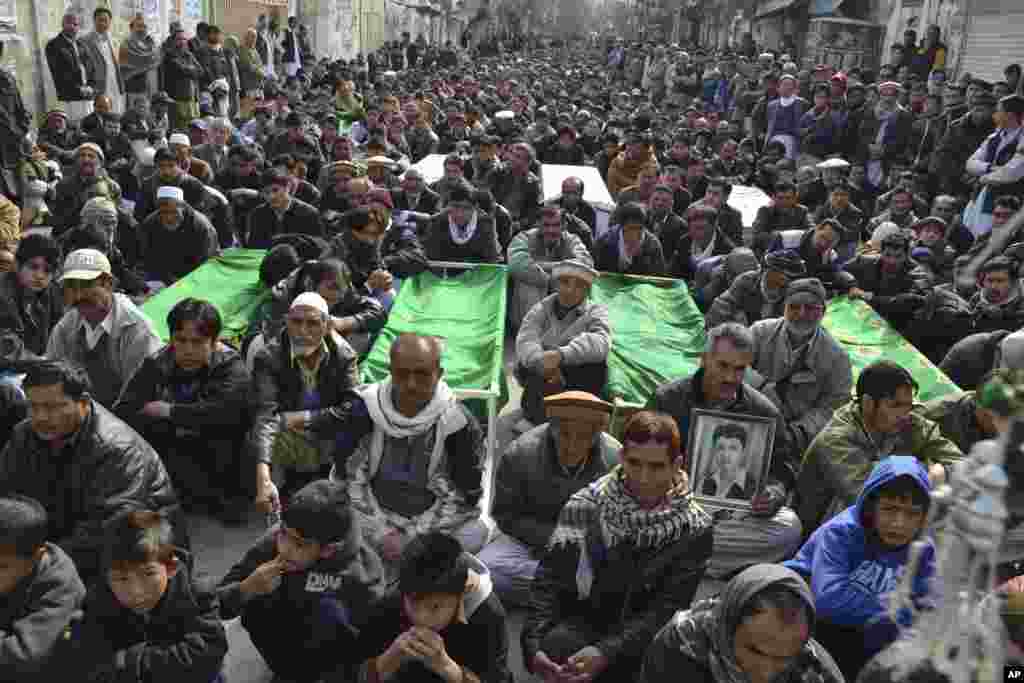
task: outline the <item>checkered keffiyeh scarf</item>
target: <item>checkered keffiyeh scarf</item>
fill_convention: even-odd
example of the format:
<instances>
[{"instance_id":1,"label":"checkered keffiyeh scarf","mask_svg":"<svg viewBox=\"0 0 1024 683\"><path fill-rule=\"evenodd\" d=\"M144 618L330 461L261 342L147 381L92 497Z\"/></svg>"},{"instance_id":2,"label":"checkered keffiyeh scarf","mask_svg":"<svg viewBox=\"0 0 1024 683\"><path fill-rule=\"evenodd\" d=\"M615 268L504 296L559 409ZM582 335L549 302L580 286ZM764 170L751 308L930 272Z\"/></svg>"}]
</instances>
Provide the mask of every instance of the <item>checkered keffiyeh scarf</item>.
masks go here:
<instances>
[{"instance_id":1,"label":"checkered keffiyeh scarf","mask_svg":"<svg viewBox=\"0 0 1024 683\"><path fill-rule=\"evenodd\" d=\"M580 559L577 571L577 588L581 598L588 598L593 581L593 569L590 565L587 538L590 533L599 533L604 546L610 550L624 541L632 542L638 550L656 550L676 542L697 532L711 523L710 517L693 499L684 480L676 484L667 494L665 503L655 508L646 509L627 491L625 473L620 464L606 475L573 495L565 505L549 543L549 550L570 544L580 547Z\"/></svg>"}]
</instances>

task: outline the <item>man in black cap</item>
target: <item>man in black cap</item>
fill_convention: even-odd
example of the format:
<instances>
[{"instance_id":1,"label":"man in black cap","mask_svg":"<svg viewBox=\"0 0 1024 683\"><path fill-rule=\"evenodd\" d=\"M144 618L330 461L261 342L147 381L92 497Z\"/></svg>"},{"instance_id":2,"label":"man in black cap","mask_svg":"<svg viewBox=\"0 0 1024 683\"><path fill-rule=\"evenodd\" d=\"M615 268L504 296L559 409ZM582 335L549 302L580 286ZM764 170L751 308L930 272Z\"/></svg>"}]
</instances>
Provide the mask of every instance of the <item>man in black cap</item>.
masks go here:
<instances>
[{"instance_id":1,"label":"man in black cap","mask_svg":"<svg viewBox=\"0 0 1024 683\"><path fill-rule=\"evenodd\" d=\"M996 104L994 97L987 93L981 93L975 96L968 113L953 122L940 142L932 156L930 170L937 178L939 191L956 196L964 196L969 194L969 188L964 182L965 163L994 130L993 116Z\"/></svg>"},{"instance_id":2,"label":"man in black cap","mask_svg":"<svg viewBox=\"0 0 1024 683\"><path fill-rule=\"evenodd\" d=\"M988 188L986 205L981 208L984 213L991 213L991 208L998 197L1005 195L1022 196L1024 192L1024 125L1024 96L1015 94L1003 97L998 104L995 116L1001 126L981 144L966 164L967 173L978 178L979 183Z\"/></svg>"}]
</instances>

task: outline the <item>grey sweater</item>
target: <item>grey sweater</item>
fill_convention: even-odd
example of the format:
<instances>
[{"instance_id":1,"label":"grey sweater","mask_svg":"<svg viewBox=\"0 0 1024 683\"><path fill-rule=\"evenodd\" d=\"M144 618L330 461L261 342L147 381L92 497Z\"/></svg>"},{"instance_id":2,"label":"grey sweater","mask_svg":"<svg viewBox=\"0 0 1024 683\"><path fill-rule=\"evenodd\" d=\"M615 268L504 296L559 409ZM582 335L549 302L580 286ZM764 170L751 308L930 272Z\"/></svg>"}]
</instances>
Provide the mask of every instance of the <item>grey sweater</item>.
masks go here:
<instances>
[{"instance_id":1,"label":"grey sweater","mask_svg":"<svg viewBox=\"0 0 1024 683\"><path fill-rule=\"evenodd\" d=\"M569 366L605 362L611 347L611 329L608 309L605 305L584 301L560 320L554 312L558 294L552 294L544 299L528 312L520 328L516 341L516 355L518 363L535 372L541 372L543 368L543 352L558 349L562 355L562 363Z\"/></svg>"}]
</instances>

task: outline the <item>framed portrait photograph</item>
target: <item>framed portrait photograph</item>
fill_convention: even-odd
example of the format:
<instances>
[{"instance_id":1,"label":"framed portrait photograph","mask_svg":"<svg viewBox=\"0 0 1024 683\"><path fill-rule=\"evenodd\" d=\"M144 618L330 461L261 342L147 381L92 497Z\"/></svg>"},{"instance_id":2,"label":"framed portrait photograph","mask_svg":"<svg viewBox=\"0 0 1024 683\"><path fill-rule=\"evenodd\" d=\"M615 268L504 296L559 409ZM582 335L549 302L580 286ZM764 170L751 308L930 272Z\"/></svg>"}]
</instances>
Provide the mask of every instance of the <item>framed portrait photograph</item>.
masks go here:
<instances>
[{"instance_id":1,"label":"framed portrait photograph","mask_svg":"<svg viewBox=\"0 0 1024 683\"><path fill-rule=\"evenodd\" d=\"M761 490L770 469L776 422L771 418L700 409L693 409L691 417L688 446L690 487L699 503L713 509L750 510L752 498Z\"/></svg>"}]
</instances>

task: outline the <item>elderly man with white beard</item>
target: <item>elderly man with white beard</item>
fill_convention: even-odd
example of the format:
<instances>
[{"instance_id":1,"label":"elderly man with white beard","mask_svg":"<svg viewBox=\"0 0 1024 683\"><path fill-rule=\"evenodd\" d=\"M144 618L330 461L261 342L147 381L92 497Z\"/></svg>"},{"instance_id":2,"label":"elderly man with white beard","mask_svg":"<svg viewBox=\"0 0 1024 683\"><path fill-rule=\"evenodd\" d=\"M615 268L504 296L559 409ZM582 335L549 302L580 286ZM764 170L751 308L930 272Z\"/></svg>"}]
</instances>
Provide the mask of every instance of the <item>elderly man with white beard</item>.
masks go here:
<instances>
[{"instance_id":1,"label":"elderly man with white beard","mask_svg":"<svg viewBox=\"0 0 1024 683\"><path fill-rule=\"evenodd\" d=\"M275 523L281 501L313 480L326 477L331 469L330 455L350 412L359 375L356 353L344 339L330 332L330 312L326 302L317 292L306 292L294 298L286 316L286 328L255 355L253 366L253 384L250 403L253 419L253 427L249 437L249 449L256 461L256 503Z\"/></svg>"},{"instance_id":2,"label":"elderly man with white beard","mask_svg":"<svg viewBox=\"0 0 1024 683\"><path fill-rule=\"evenodd\" d=\"M852 387L851 362L845 350L821 325L825 309L826 293L823 284L817 278L805 278L790 283L787 290L783 317L761 320L751 326L754 342L754 359L751 365L750 384L770 399L783 415L789 440L796 452L802 453L814 437L830 420L835 409L849 401Z\"/></svg>"}]
</instances>

